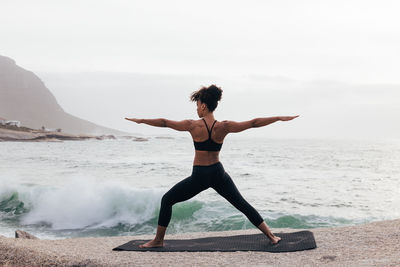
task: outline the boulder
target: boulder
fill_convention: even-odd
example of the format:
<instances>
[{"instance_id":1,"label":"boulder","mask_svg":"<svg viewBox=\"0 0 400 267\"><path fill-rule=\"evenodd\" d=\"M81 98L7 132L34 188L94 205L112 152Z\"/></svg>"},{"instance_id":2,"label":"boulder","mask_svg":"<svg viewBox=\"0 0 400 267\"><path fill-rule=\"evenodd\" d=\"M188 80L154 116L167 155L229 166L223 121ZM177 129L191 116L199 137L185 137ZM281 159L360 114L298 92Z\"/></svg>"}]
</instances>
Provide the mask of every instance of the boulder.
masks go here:
<instances>
[{"instance_id":1,"label":"boulder","mask_svg":"<svg viewBox=\"0 0 400 267\"><path fill-rule=\"evenodd\" d=\"M40 239L35 236L27 232L20 230L16 230L15 233L15 238L31 239Z\"/></svg>"}]
</instances>

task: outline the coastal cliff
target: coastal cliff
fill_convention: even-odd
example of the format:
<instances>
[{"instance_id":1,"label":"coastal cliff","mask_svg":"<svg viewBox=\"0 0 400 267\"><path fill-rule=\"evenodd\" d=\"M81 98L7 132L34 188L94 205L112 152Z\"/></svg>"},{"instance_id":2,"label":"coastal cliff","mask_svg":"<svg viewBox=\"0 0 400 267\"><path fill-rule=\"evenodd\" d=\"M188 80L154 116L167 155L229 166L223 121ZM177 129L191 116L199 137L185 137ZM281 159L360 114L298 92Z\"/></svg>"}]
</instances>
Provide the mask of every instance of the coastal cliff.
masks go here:
<instances>
[{"instance_id":1,"label":"coastal cliff","mask_svg":"<svg viewBox=\"0 0 400 267\"><path fill-rule=\"evenodd\" d=\"M43 126L54 129L61 128L63 132L71 134L124 134L123 132L97 125L88 121L76 117L64 111L62 107L58 104L57 100L44 83L36 74L17 65L13 59L6 57L0 55L0 117L10 120L16 120L20 121L22 125L31 128L38 129Z\"/></svg>"}]
</instances>

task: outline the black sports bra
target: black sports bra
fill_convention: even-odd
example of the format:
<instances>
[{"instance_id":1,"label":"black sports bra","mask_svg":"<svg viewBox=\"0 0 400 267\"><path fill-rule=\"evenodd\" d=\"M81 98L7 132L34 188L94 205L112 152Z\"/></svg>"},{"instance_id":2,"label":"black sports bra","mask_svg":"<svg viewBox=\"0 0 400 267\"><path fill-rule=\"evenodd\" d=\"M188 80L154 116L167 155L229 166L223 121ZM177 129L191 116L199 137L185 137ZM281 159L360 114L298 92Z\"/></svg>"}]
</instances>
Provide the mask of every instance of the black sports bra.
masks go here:
<instances>
[{"instance_id":1,"label":"black sports bra","mask_svg":"<svg viewBox=\"0 0 400 267\"><path fill-rule=\"evenodd\" d=\"M222 143L218 143L214 142L211 138L211 133L216 121L215 119L210 131L209 129L206 122L203 117L203 120L207 128L208 133L209 135L208 139L202 142L197 142L193 140L195 149L197 150L204 151L220 151L221 147L222 147Z\"/></svg>"}]
</instances>

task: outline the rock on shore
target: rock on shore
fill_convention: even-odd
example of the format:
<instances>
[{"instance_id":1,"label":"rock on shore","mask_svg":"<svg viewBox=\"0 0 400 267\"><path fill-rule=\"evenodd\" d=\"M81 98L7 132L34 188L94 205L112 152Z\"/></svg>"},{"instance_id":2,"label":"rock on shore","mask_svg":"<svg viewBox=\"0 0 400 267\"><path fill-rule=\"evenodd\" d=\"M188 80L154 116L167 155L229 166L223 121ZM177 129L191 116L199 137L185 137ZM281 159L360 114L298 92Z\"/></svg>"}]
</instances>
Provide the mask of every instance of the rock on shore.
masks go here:
<instances>
[{"instance_id":1,"label":"rock on shore","mask_svg":"<svg viewBox=\"0 0 400 267\"><path fill-rule=\"evenodd\" d=\"M108 237L94 238L75 238L59 240L41 240L8 238L0 236L0 264L12 266L269 266L396 266L400 266L400 219L396 220L377 222L361 225L342 227L312 229L317 243L317 249L287 253L249 252L244 251L236 252L126 252L112 251L112 248L134 239L152 239L154 235ZM212 236L220 236L259 233L258 229L217 232L191 233L172 235L166 235L166 239L182 239ZM299 231L301 229L273 229L274 233Z\"/></svg>"}]
</instances>

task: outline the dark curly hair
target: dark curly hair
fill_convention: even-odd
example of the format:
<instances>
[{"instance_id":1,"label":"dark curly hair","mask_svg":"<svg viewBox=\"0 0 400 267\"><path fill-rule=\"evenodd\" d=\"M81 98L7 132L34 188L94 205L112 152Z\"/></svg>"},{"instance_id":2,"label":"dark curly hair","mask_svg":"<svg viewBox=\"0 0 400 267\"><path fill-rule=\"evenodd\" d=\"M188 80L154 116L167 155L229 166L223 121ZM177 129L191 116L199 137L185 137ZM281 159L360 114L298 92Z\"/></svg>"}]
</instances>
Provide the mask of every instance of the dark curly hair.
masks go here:
<instances>
[{"instance_id":1,"label":"dark curly hair","mask_svg":"<svg viewBox=\"0 0 400 267\"><path fill-rule=\"evenodd\" d=\"M190 101L196 102L200 99L200 102L206 104L207 107L210 112L213 112L216 108L218 104L218 101L222 100L221 99L223 90L219 87L218 87L214 84L213 84L208 87L204 86L197 91L193 92L190 97Z\"/></svg>"}]
</instances>

